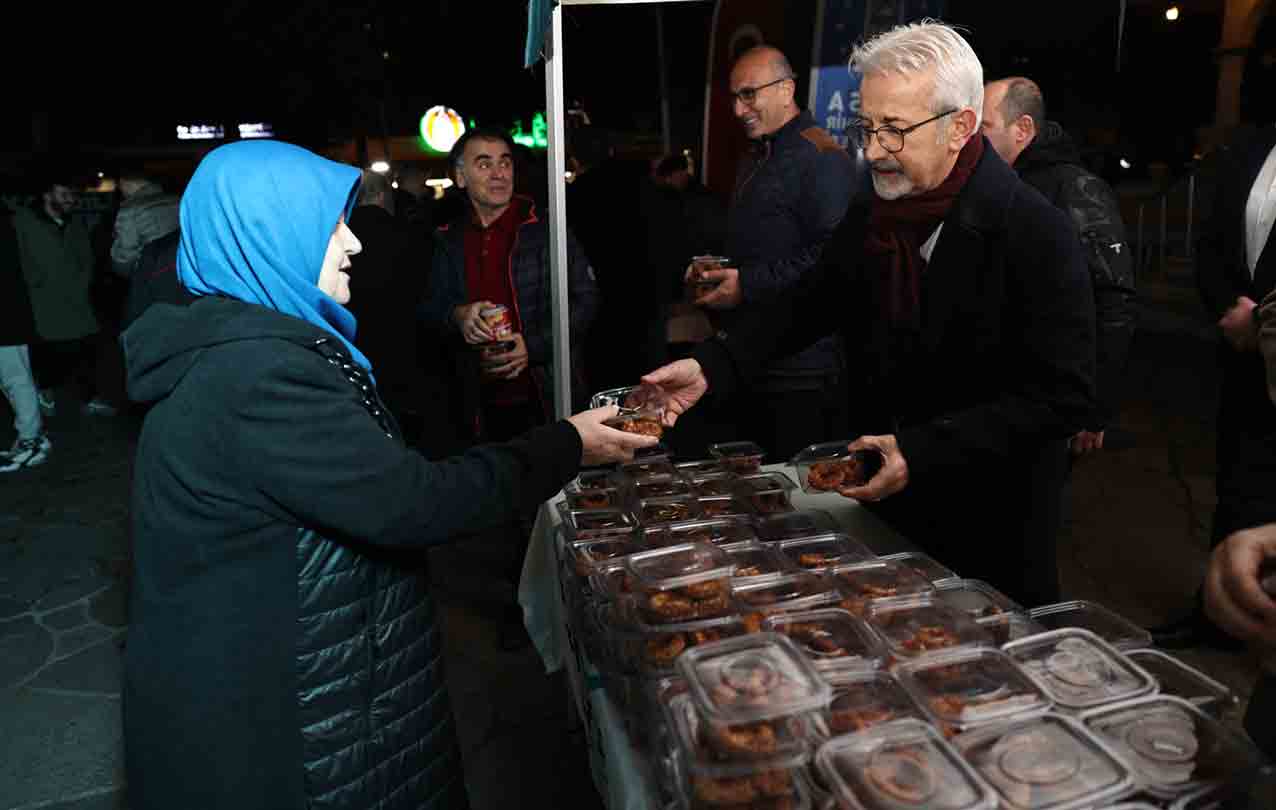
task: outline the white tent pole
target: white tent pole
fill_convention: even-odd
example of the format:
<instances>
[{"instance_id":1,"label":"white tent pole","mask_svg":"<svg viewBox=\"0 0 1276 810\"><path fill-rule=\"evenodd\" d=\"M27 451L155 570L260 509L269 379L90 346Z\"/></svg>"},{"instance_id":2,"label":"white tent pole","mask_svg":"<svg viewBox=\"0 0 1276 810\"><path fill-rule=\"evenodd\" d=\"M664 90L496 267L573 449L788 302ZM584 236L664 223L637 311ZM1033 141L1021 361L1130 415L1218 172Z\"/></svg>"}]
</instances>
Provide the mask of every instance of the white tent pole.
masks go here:
<instances>
[{"instance_id":1,"label":"white tent pole","mask_svg":"<svg viewBox=\"0 0 1276 810\"><path fill-rule=\"evenodd\" d=\"M572 414L570 325L567 248L566 241L565 133L563 72L562 6L554 5L546 57L546 77L549 195L549 219L553 332L553 395L556 418L562 419Z\"/></svg>"}]
</instances>

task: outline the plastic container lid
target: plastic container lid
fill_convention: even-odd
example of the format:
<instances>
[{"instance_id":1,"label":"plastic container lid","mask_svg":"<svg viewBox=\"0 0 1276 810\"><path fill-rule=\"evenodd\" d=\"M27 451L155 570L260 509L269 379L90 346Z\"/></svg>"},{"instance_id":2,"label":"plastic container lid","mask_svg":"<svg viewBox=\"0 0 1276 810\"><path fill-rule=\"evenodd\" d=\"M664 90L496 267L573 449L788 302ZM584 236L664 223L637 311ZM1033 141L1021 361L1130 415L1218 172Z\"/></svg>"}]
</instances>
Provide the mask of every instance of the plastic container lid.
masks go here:
<instances>
[{"instance_id":1,"label":"plastic container lid","mask_svg":"<svg viewBox=\"0 0 1276 810\"><path fill-rule=\"evenodd\" d=\"M796 468L799 483L803 490L810 493L837 491L843 487L860 485L867 482L880 469L882 457L879 452L868 450L848 450L849 441L834 441L811 445L796 454L790 463Z\"/></svg>"},{"instance_id":2,"label":"plastic container lid","mask_svg":"<svg viewBox=\"0 0 1276 810\"><path fill-rule=\"evenodd\" d=\"M877 599L930 594L935 590L930 580L924 578L913 569L895 562L878 560L873 562L834 566L828 573L843 598L840 606L857 616L866 616L870 604Z\"/></svg>"},{"instance_id":3,"label":"plastic container lid","mask_svg":"<svg viewBox=\"0 0 1276 810\"><path fill-rule=\"evenodd\" d=\"M937 597L963 611L973 619L985 618L1003 613L1022 613L1025 609L991 585L983 581L974 579L950 579L936 584Z\"/></svg>"},{"instance_id":4,"label":"plastic container lid","mask_svg":"<svg viewBox=\"0 0 1276 810\"><path fill-rule=\"evenodd\" d=\"M729 557L719 549L708 544L692 543L635 553L628 558L627 568L632 577L638 609L652 622L667 623L713 618L734 612L735 606L730 597L729 578L735 568Z\"/></svg>"},{"instance_id":5,"label":"plastic container lid","mask_svg":"<svg viewBox=\"0 0 1276 810\"><path fill-rule=\"evenodd\" d=\"M876 556L868 547L844 534L832 533L818 536L779 541L778 545L782 553L789 557L798 567L808 570L822 571L838 565L876 560Z\"/></svg>"},{"instance_id":6,"label":"plastic container lid","mask_svg":"<svg viewBox=\"0 0 1276 810\"><path fill-rule=\"evenodd\" d=\"M702 714L689 694L672 696L665 709L675 745L687 770L693 774L716 776L742 776L759 769L791 768L803 766L809 759L808 724L802 715L733 726L714 723Z\"/></svg>"},{"instance_id":7,"label":"plastic container lid","mask_svg":"<svg viewBox=\"0 0 1276 810\"><path fill-rule=\"evenodd\" d=\"M1081 711L1116 701L1127 700L1147 694L1155 689L1155 682L1151 676L1094 633L1080 628L1067 628L1033 636L1009 643L1003 647L1042 687L1061 709Z\"/></svg>"},{"instance_id":8,"label":"plastic container lid","mask_svg":"<svg viewBox=\"0 0 1276 810\"><path fill-rule=\"evenodd\" d=\"M918 705L893 674L882 670L844 669L824 670L823 675L832 688L833 696L828 708L817 714L812 726L814 737L821 739L861 731L891 721L910 717L930 723L929 714Z\"/></svg>"},{"instance_id":9,"label":"plastic container lid","mask_svg":"<svg viewBox=\"0 0 1276 810\"><path fill-rule=\"evenodd\" d=\"M815 610L774 614L763 622L763 630L785 634L821 669L832 668L849 668L872 669L881 667L885 662L885 652L879 639L865 623L841 608L827 608Z\"/></svg>"},{"instance_id":10,"label":"plastic container lid","mask_svg":"<svg viewBox=\"0 0 1276 810\"><path fill-rule=\"evenodd\" d=\"M616 405L622 414L641 412L662 415L669 397L664 390L657 385L641 384L640 385L615 388L596 393L591 397L590 408L596 408Z\"/></svg>"},{"instance_id":11,"label":"plastic container lid","mask_svg":"<svg viewBox=\"0 0 1276 810\"><path fill-rule=\"evenodd\" d=\"M686 678L697 706L709 721L734 725L806 713L824 708L831 698L831 688L789 638L779 634L762 632L707 644L686 651L677 661L678 673Z\"/></svg>"},{"instance_id":12,"label":"plastic container lid","mask_svg":"<svg viewBox=\"0 0 1276 810\"><path fill-rule=\"evenodd\" d=\"M727 496L733 494L735 490L733 485L736 477L730 473L720 471L711 473L697 475L691 478L691 486L697 496Z\"/></svg>"},{"instance_id":13,"label":"plastic container lid","mask_svg":"<svg viewBox=\"0 0 1276 810\"><path fill-rule=\"evenodd\" d=\"M949 579L958 578L958 574L929 555L919 552L902 552L896 554L881 556L882 560L900 563L910 566L925 578L933 582Z\"/></svg>"},{"instance_id":14,"label":"plastic container lid","mask_svg":"<svg viewBox=\"0 0 1276 810\"><path fill-rule=\"evenodd\" d=\"M839 524L827 511L815 509L805 509L795 512L767 516L758 520L758 532L761 539L768 541L776 541L816 536L836 531Z\"/></svg>"},{"instance_id":15,"label":"plastic container lid","mask_svg":"<svg viewBox=\"0 0 1276 810\"><path fill-rule=\"evenodd\" d=\"M567 549L575 570L580 576L588 577L596 573L604 566L639 551L631 535L619 535L591 540L569 543Z\"/></svg>"},{"instance_id":16,"label":"plastic container lid","mask_svg":"<svg viewBox=\"0 0 1276 810\"><path fill-rule=\"evenodd\" d=\"M644 622L640 614L631 618L632 632L623 637L616 637L615 644L618 658L623 665L648 677L674 674L674 662L683 651L699 645L742 635L749 631L744 621L735 615L689 622L655 625Z\"/></svg>"},{"instance_id":17,"label":"plastic container lid","mask_svg":"<svg viewBox=\"0 0 1276 810\"><path fill-rule=\"evenodd\" d=\"M724 443L710 444L709 449L710 455L718 459L725 469L737 473L746 474L759 471L766 453L760 445L749 441L737 441Z\"/></svg>"},{"instance_id":18,"label":"plastic container lid","mask_svg":"<svg viewBox=\"0 0 1276 810\"><path fill-rule=\"evenodd\" d=\"M1130 770L1083 727L1071 719L1053 712L1036 718L979 728L958 735L952 743L996 792L1005 810L1060 810L1098 806L1105 800L1124 795L1133 785Z\"/></svg>"},{"instance_id":19,"label":"plastic container lid","mask_svg":"<svg viewBox=\"0 0 1276 810\"><path fill-rule=\"evenodd\" d=\"M631 478L635 478L652 475L676 475L676 469L667 459L657 458L650 459L637 459L620 465L619 470L622 475Z\"/></svg>"},{"instance_id":20,"label":"plastic container lid","mask_svg":"<svg viewBox=\"0 0 1276 810\"><path fill-rule=\"evenodd\" d=\"M608 469L588 469L582 471L568 484L568 488L572 487L583 489L614 486L613 471Z\"/></svg>"},{"instance_id":21,"label":"plastic container lid","mask_svg":"<svg viewBox=\"0 0 1276 810\"><path fill-rule=\"evenodd\" d=\"M733 584L733 596L744 608L766 613L803 610L835 604L840 597L829 581L822 577L808 573L794 573Z\"/></svg>"},{"instance_id":22,"label":"plastic container lid","mask_svg":"<svg viewBox=\"0 0 1276 810\"><path fill-rule=\"evenodd\" d=\"M797 488L792 479L784 473L776 471L746 475L736 476L735 480L741 492L747 494L776 491L791 492Z\"/></svg>"},{"instance_id":23,"label":"plastic container lid","mask_svg":"<svg viewBox=\"0 0 1276 810\"><path fill-rule=\"evenodd\" d=\"M614 509L621 508L623 504L622 497L618 489L609 487L605 488L601 487L573 491L565 490L565 501L570 509L578 510L605 509Z\"/></svg>"},{"instance_id":24,"label":"plastic container lid","mask_svg":"<svg viewBox=\"0 0 1276 810\"><path fill-rule=\"evenodd\" d=\"M771 547L754 540L735 543L718 546L728 554L735 565L735 571L732 578L733 587L741 583L767 576L784 574L792 572L792 567L788 560Z\"/></svg>"},{"instance_id":25,"label":"plastic container lid","mask_svg":"<svg viewBox=\"0 0 1276 810\"><path fill-rule=\"evenodd\" d=\"M1034 681L1025 674L1013 660L1002 651L992 648L969 648L948 653L941 653L903 664L896 670L901 683L932 715L951 729L959 731L1007 719L1043 714L1051 708L1051 701Z\"/></svg>"},{"instance_id":26,"label":"plastic container lid","mask_svg":"<svg viewBox=\"0 0 1276 810\"><path fill-rule=\"evenodd\" d=\"M679 757L673 757L682 793L682 803L677 806L685 810L811 810L810 790L806 783L802 768L784 769L780 768L768 769L753 767L740 774L716 776L688 773Z\"/></svg>"},{"instance_id":27,"label":"plastic container lid","mask_svg":"<svg viewBox=\"0 0 1276 810\"><path fill-rule=\"evenodd\" d=\"M627 512L617 509L587 510L572 510L565 502L561 502L558 507L563 518L566 535L569 540L584 540L619 534L630 534L637 527L633 519Z\"/></svg>"},{"instance_id":28,"label":"plastic container lid","mask_svg":"<svg viewBox=\"0 0 1276 810\"><path fill-rule=\"evenodd\" d=\"M639 500L635 509L635 515L640 525L644 527L696 519L702 516L701 507L694 498L687 496L673 496L643 499Z\"/></svg>"},{"instance_id":29,"label":"plastic container lid","mask_svg":"<svg viewBox=\"0 0 1276 810\"><path fill-rule=\"evenodd\" d=\"M634 449L634 460L638 462L655 461L670 461L673 455L672 451L667 444L659 441L649 446Z\"/></svg>"},{"instance_id":30,"label":"plastic container lid","mask_svg":"<svg viewBox=\"0 0 1276 810\"><path fill-rule=\"evenodd\" d=\"M1216 718L1226 717L1238 704L1238 699L1230 689L1202 672L1159 650L1150 649L1126 650L1127 657L1153 676L1159 685L1162 694L1184 699Z\"/></svg>"},{"instance_id":31,"label":"plastic container lid","mask_svg":"<svg viewBox=\"0 0 1276 810\"><path fill-rule=\"evenodd\" d=\"M991 790L980 782L970 767L940 736L933 728L916 719L903 719L879 725L858 733L833 738L820 747L816 755L817 768L844 806L872 810L990 810L995 807L995 798Z\"/></svg>"},{"instance_id":32,"label":"plastic container lid","mask_svg":"<svg viewBox=\"0 0 1276 810\"><path fill-rule=\"evenodd\" d=\"M977 624L992 634L995 644L999 647L1016 640L1041 633L1047 629L1038 624L1026 613L1003 613L993 616L978 620Z\"/></svg>"},{"instance_id":33,"label":"plastic container lid","mask_svg":"<svg viewBox=\"0 0 1276 810\"><path fill-rule=\"evenodd\" d=\"M747 503L732 495L730 496L715 496L701 497L697 499L700 511L706 517L746 517L750 515L751 511Z\"/></svg>"},{"instance_id":34,"label":"plastic container lid","mask_svg":"<svg viewBox=\"0 0 1276 810\"><path fill-rule=\"evenodd\" d=\"M675 496L687 496L692 494L692 487L683 477L676 475L658 474L633 478L629 485L637 500Z\"/></svg>"},{"instance_id":35,"label":"plastic container lid","mask_svg":"<svg viewBox=\"0 0 1276 810\"><path fill-rule=\"evenodd\" d=\"M1127 650L1151 646L1152 638L1148 631L1116 613L1096 603L1082 600L1078 600L1036 607L1028 611L1029 615L1046 629L1051 630L1069 627L1080 627L1091 631L1119 649Z\"/></svg>"},{"instance_id":36,"label":"plastic container lid","mask_svg":"<svg viewBox=\"0 0 1276 810\"><path fill-rule=\"evenodd\" d=\"M1135 780L1146 793L1159 799L1166 800L1189 795L1199 797L1207 792L1222 792L1241 777L1263 765L1264 758L1249 742L1185 700L1161 695L1102 708L1083 714L1080 720L1112 749L1114 753L1132 769Z\"/></svg>"},{"instance_id":37,"label":"plastic container lid","mask_svg":"<svg viewBox=\"0 0 1276 810\"><path fill-rule=\"evenodd\" d=\"M705 542L715 545L732 544L756 539L756 532L748 519L739 516L678 522L666 525L643 529L640 533L642 543L649 548L653 548L690 542Z\"/></svg>"},{"instance_id":38,"label":"plastic container lid","mask_svg":"<svg viewBox=\"0 0 1276 810\"><path fill-rule=\"evenodd\" d=\"M689 477L697 477L703 475L719 473L723 471L720 462L716 459L701 459L677 463L674 465L678 472Z\"/></svg>"},{"instance_id":39,"label":"plastic container lid","mask_svg":"<svg viewBox=\"0 0 1276 810\"><path fill-rule=\"evenodd\" d=\"M963 646L993 646L992 636L964 613L943 602L930 597L916 597L876 601L870 605L868 620L883 639L892 654L905 659Z\"/></svg>"}]
</instances>

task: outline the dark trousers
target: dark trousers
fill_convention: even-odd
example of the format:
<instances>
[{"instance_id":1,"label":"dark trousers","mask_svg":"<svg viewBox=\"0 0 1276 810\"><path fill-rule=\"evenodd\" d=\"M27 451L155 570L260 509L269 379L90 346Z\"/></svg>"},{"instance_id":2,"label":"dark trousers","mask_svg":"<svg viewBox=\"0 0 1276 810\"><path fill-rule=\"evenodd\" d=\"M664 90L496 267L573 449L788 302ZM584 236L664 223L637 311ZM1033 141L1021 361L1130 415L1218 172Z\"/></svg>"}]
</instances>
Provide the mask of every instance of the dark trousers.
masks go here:
<instances>
[{"instance_id":1,"label":"dark trousers","mask_svg":"<svg viewBox=\"0 0 1276 810\"><path fill-rule=\"evenodd\" d=\"M514 405L492 405L485 402L482 407L482 442L500 442L514 439L532 428L545 422L544 410L536 400ZM499 528L492 534L509 543L515 554L506 572L506 579L512 586L515 604L523 565L536 515L536 507L518 516L515 520Z\"/></svg>"},{"instance_id":2,"label":"dark trousers","mask_svg":"<svg viewBox=\"0 0 1276 810\"><path fill-rule=\"evenodd\" d=\"M829 374L802 381L802 386L778 387L773 380L765 380L756 390L743 393L739 402L738 421L740 438L755 441L767 450L767 459L773 463L786 462L804 448L812 444L843 439L852 440L847 412L848 397L844 376L837 374Z\"/></svg>"},{"instance_id":3,"label":"dark trousers","mask_svg":"<svg viewBox=\"0 0 1276 810\"><path fill-rule=\"evenodd\" d=\"M87 401L103 389L99 377L104 365L100 362L99 336L95 334L82 338L58 341L41 341L31 346L33 372L40 389L59 389L65 386L73 387L77 396Z\"/></svg>"}]
</instances>

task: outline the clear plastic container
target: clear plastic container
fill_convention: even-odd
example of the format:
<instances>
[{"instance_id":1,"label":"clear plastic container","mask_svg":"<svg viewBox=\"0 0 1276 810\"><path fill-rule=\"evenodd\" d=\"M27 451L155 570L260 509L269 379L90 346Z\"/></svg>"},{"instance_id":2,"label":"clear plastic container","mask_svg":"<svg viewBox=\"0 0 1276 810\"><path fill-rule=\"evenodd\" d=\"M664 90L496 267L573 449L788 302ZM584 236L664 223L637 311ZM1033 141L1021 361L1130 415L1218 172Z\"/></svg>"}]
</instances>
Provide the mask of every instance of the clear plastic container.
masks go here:
<instances>
[{"instance_id":1,"label":"clear plastic container","mask_svg":"<svg viewBox=\"0 0 1276 810\"><path fill-rule=\"evenodd\" d=\"M1247 740L1183 699L1161 695L1097 709L1080 715L1081 722L1102 740L1133 770L1136 783L1149 795L1166 801L1189 795L1196 797L1209 793L1221 793L1244 777L1253 773L1263 764L1264 758Z\"/></svg>"},{"instance_id":2,"label":"clear plastic container","mask_svg":"<svg viewBox=\"0 0 1276 810\"><path fill-rule=\"evenodd\" d=\"M831 699L831 689L812 664L789 638L775 633L755 633L700 646L686 651L677 661L678 672L686 679L697 707L710 722L732 725L755 723L759 721L804 714L824 708Z\"/></svg>"},{"instance_id":3,"label":"clear plastic container","mask_svg":"<svg viewBox=\"0 0 1276 810\"><path fill-rule=\"evenodd\" d=\"M1045 628L1038 624L1026 613L1003 613L987 618L978 620L977 624L992 634L995 644L1000 647L1013 641L1047 631Z\"/></svg>"},{"instance_id":4,"label":"clear plastic container","mask_svg":"<svg viewBox=\"0 0 1276 810\"><path fill-rule=\"evenodd\" d=\"M1026 675L1010 657L996 648L970 648L926 657L900 665L896 672L903 686L949 731L958 732L989 723L1042 714L1051 709L1051 701L1034 681Z\"/></svg>"},{"instance_id":5,"label":"clear plastic container","mask_svg":"<svg viewBox=\"0 0 1276 810\"><path fill-rule=\"evenodd\" d=\"M719 473L723 472L723 468L717 459L702 459L677 463L674 465L679 473L690 478Z\"/></svg>"},{"instance_id":6,"label":"clear plastic container","mask_svg":"<svg viewBox=\"0 0 1276 810\"><path fill-rule=\"evenodd\" d=\"M629 486L636 500L677 496L691 496L693 487L682 477L677 475L651 475L634 478Z\"/></svg>"},{"instance_id":7,"label":"clear plastic container","mask_svg":"<svg viewBox=\"0 0 1276 810\"><path fill-rule=\"evenodd\" d=\"M778 546L781 552L787 556L801 569L814 571L824 571L839 565L875 560L876 556L868 547L844 534L833 533L819 536L779 541Z\"/></svg>"},{"instance_id":8,"label":"clear plastic container","mask_svg":"<svg viewBox=\"0 0 1276 810\"><path fill-rule=\"evenodd\" d=\"M874 810L993 810L997 803L992 791L977 778L970 767L942 738L934 728L916 719L902 719L875 726L864 731L834 738L823 744L816 753L816 765L824 780L845 807Z\"/></svg>"},{"instance_id":9,"label":"clear plastic container","mask_svg":"<svg viewBox=\"0 0 1276 810\"><path fill-rule=\"evenodd\" d=\"M729 496L735 493L734 483L736 476L726 472L719 471L695 476L691 478L691 486L697 496Z\"/></svg>"},{"instance_id":10,"label":"clear plastic container","mask_svg":"<svg viewBox=\"0 0 1276 810\"><path fill-rule=\"evenodd\" d=\"M600 567L590 577L588 583L589 588L600 601L610 602L633 596L635 588L635 580L628 571L627 558Z\"/></svg>"},{"instance_id":11,"label":"clear plastic container","mask_svg":"<svg viewBox=\"0 0 1276 810\"><path fill-rule=\"evenodd\" d=\"M674 496L643 499L638 501L634 510L635 517L641 526L649 527L684 521L699 519L703 514L701 507L695 498L688 496Z\"/></svg>"},{"instance_id":12,"label":"clear plastic container","mask_svg":"<svg viewBox=\"0 0 1276 810\"><path fill-rule=\"evenodd\" d=\"M993 647L993 639L987 631L979 626L964 613L941 601L926 596L880 600L870 605L868 618L871 625L883 639L892 655L900 659L910 659L938 651L970 646Z\"/></svg>"},{"instance_id":13,"label":"clear plastic container","mask_svg":"<svg viewBox=\"0 0 1276 810\"><path fill-rule=\"evenodd\" d=\"M877 599L931 594L934 590L934 585L911 568L897 563L879 560L873 562L834 566L828 573L842 597L841 607L860 617L867 616L869 605Z\"/></svg>"},{"instance_id":14,"label":"clear plastic container","mask_svg":"<svg viewBox=\"0 0 1276 810\"><path fill-rule=\"evenodd\" d=\"M1061 709L1079 712L1117 701L1128 700L1151 693L1155 688L1155 682L1150 675L1094 633L1080 628L1068 628L1048 632L1009 643L1002 648L1017 661L1043 688Z\"/></svg>"},{"instance_id":15,"label":"clear plastic container","mask_svg":"<svg viewBox=\"0 0 1276 810\"><path fill-rule=\"evenodd\" d=\"M801 767L810 757L808 724L803 714L732 726L715 723L700 711L689 693L673 697L667 705L668 725L673 734L673 742L691 773L714 774L726 764L731 770L750 770L762 761L767 769Z\"/></svg>"},{"instance_id":16,"label":"clear plastic container","mask_svg":"<svg viewBox=\"0 0 1276 810\"><path fill-rule=\"evenodd\" d=\"M606 420L603 424L623 432L652 437L659 439L664 435L664 426L660 418L646 411L641 411L636 413L624 413ZM667 458L667 451L664 456Z\"/></svg>"},{"instance_id":17,"label":"clear plastic container","mask_svg":"<svg viewBox=\"0 0 1276 810\"><path fill-rule=\"evenodd\" d=\"M1078 627L1090 630L1117 648L1123 650L1145 648L1152 645L1151 634L1145 629L1114 612L1096 603L1082 600L1077 600L1032 608L1028 613L1037 622L1049 630L1071 627Z\"/></svg>"},{"instance_id":18,"label":"clear plastic container","mask_svg":"<svg viewBox=\"0 0 1276 810\"><path fill-rule=\"evenodd\" d=\"M796 512L771 515L757 520L759 538L768 541L777 541L810 537L836 532L839 528L837 521L827 511L815 509L803 509Z\"/></svg>"},{"instance_id":19,"label":"clear plastic container","mask_svg":"<svg viewBox=\"0 0 1276 810\"><path fill-rule=\"evenodd\" d=\"M755 540L727 544L719 546L731 557L736 566L732 579L733 588L746 582L774 575L788 574L793 571L791 564L771 546L763 544Z\"/></svg>"},{"instance_id":20,"label":"clear plastic container","mask_svg":"<svg viewBox=\"0 0 1276 810\"><path fill-rule=\"evenodd\" d=\"M731 442L714 444L709 445L710 455L717 459L725 470L742 475L760 472L765 454L764 449L758 444L748 441Z\"/></svg>"},{"instance_id":21,"label":"clear plastic container","mask_svg":"<svg viewBox=\"0 0 1276 810\"><path fill-rule=\"evenodd\" d=\"M1123 796L1133 787L1130 769L1079 723L1063 715L1049 713L1039 717L974 729L953 738L953 745L996 792L1004 810L1069 810L1102 806L1105 801Z\"/></svg>"},{"instance_id":22,"label":"clear plastic container","mask_svg":"<svg viewBox=\"0 0 1276 810\"><path fill-rule=\"evenodd\" d=\"M936 584L936 596L963 611L973 619L981 619L1005 613L1024 613L1022 607L991 585L981 580L960 578L942 581Z\"/></svg>"},{"instance_id":23,"label":"clear plastic container","mask_svg":"<svg viewBox=\"0 0 1276 810\"><path fill-rule=\"evenodd\" d=\"M567 545L568 554L575 572L582 577L590 577L604 568L640 550L631 535L619 535L615 536L571 543Z\"/></svg>"},{"instance_id":24,"label":"clear plastic container","mask_svg":"<svg viewBox=\"0 0 1276 810\"><path fill-rule=\"evenodd\" d=\"M955 572L932 557L922 552L902 552L894 554L881 556L881 560L904 564L914 569L923 577L933 582L959 578Z\"/></svg>"},{"instance_id":25,"label":"clear plastic container","mask_svg":"<svg viewBox=\"0 0 1276 810\"><path fill-rule=\"evenodd\" d=\"M725 545L757 539L756 532L748 519L741 517L729 517L679 522L641 530L641 541L646 547L653 548L692 542L704 542L716 545Z\"/></svg>"},{"instance_id":26,"label":"clear plastic container","mask_svg":"<svg viewBox=\"0 0 1276 810\"><path fill-rule=\"evenodd\" d=\"M597 509L616 509L623 508L624 502L621 492L613 487L598 487L586 489L565 489L565 501L570 509L581 511Z\"/></svg>"},{"instance_id":27,"label":"clear plastic container","mask_svg":"<svg viewBox=\"0 0 1276 810\"><path fill-rule=\"evenodd\" d=\"M610 487L615 486L614 473L611 469L587 469L580 472L568 486L580 489L588 489Z\"/></svg>"},{"instance_id":28,"label":"clear plastic container","mask_svg":"<svg viewBox=\"0 0 1276 810\"><path fill-rule=\"evenodd\" d=\"M751 511L747 503L735 496L716 496L702 497L697 499L701 513L706 517L747 517L751 515Z\"/></svg>"},{"instance_id":29,"label":"clear plastic container","mask_svg":"<svg viewBox=\"0 0 1276 810\"><path fill-rule=\"evenodd\" d=\"M735 480L739 491L745 494L776 491L791 492L797 488L792 479L784 473L776 471L737 476Z\"/></svg>"},{"instance_id":30,"label":"clear plastic container","mask_svg":"<svg viewBox=\"0 0 1276 810\"><path fill-rule=\"evenodd\" d=\"M688 810L811 810L810 792L803 775L804 768L763 768L755 766L720 767L714 774L686 773L682 785L682 807ZM681 761L676 759L682 772Z\"/></svg>"},{"instance_id":31,"label":"clear plastic container","mask_svg":"<svg viewBox=\"0 0 1276 810\"><path fill-rule=\"evenodd\" d=\"M667 445L659 441L649 446L634 449L634 460L638 462L655 461L668 461L672 463L673 452Z\"/></svg>"},{"instance_id":32,"label":"clear plastic container","mask_svg":"<svg viewBox=\"0 0 1276 810\"><path fill-rule=\"evenodd\" d=\"M636 553L628 557L627 568L633 579L634 595L638 609L648 622L660 624L714 618L735 612L735 606L731 598L730 581L734 566L729 557L720 549L708 544L692 543Z\"/></svg>"},{"instance_id":33,"label":"clear plastic container","mask_svg":"<svg viewBox=\"0 0 1276 810\"><path fill-rule=\"evenodd\" d=\"M618 469L621 475L631 479L654 475L676 475L676 469L668 459L662 458L653 458L649 459L637 459L633 461L621 464Z\"/></svg>"},{"instance_id":34,"label":"clear plastic container","mask_svg":"<svg viewBox=\"0 0 1276 810\"><path fill-rule=\"evenodd\" d=\"M791 499L789 492L782 490L773 490L762 492L757 492L744 496L745 501L754 514L761 516L765 516L790 513L797 511Z\"/></svg>"},{"instance_id":35,"label":"clear plastic container","mask_svg":"<svg viewBox=\"0 0 1276 810\"><path fill-rule=\"evenodd\" d=\"M866 624L841 608L828 608L817 610L776 614L769 617L763 622L763 630L787 635L820 669L840 668L877 669L885 664L885 652L880 641Z\"/></svg>"},{"instance_id":36,"label":"clear plastic container","mask_svg":"<svg viewBox=\"0 0 1276 810\"><path fill-rule=\"evenodd\" d=\"M795 573L761 579L733 585L733 597L742 609L761 615L769 615L779 612L799 611L835 605L841 597L828 580L818 575L807 573Z\"/></svg>"},{"instance_id":37,"label":"clear plastic container","mask_svg":"<svg viewBox=\"0 0 1276 810\"><path fill-rule=\"evenodd\" d=\"M930 723L931 717L918 704L892 673L881 670L832 669L822 672L834 692L829 708L816 714L816 721L812 724L815 739L824 740L830 737L862 731L884 723L905 718L912 718Z\"/></svg>"},{"instance_id":38,"label":"clear plastic container","mask_svg":"<svg viewBox=\"0 0 1276 810\"><path fill-rule=\"evenodd\" d=\"M674 675L674 662L679 655L686 650L702 644L743 635L749 631L745 624L737 615L691 622L657 625L646 624L639 616L634 619L632 633L613 642L617 660L625 667L649 677Z\"/></svg>"},{"instance_id":39,"label":"clear plastic container","mask_svg":"<svg viewBox=\"0 0 1276 810\"><path fill-rule=\"evenodd\" d=\"M1159 693L1184 699L1218 720L1231 715L1238 705L1238 700L1232 690L1197 669L1162 651L1153 649L1126 650L1127 657L1154 677L1159 685Z\"/></svg>"},{"instance_id":40,"label":"clear plastic container","mask_svg":"<svg viewBox=\"0 0 1276 810\"><path fill-rule=\"evenodd\" d=\"M563 520L565 536L568 541L577 541L593 539L621 534L631 534L637 525L628 512L618 509L588 510L573 510L564 502L560 502L559 507Z\"/></svg>"},{"instance_id":41,"label":"clear plastic container","mask_svg":"<svg viewBox=\"0 0 1276 810\"><path fill-rule=\"evenodd\" d=\"M596 393L591 397L590 408L596 408L616 405L622 414L640 411L663 415L668 399L666 392L657 385L641 384L640 385L615 388Z\"/></svg>"},{"instance_id":42,"label":"clear plastic container","mask_svg":"<svg viewBox=\"0 0 1276 810\"><path fill-rule=\"evenodd\" d=\"M849 451L850 440L827 442L811 445L799 452L790 462L796 469L798 481L803 490L809 493L836 491L843 487L857 486L867 482L881 467L882 457L879 452L868 450Z\"/></svg>"}]
</instances>

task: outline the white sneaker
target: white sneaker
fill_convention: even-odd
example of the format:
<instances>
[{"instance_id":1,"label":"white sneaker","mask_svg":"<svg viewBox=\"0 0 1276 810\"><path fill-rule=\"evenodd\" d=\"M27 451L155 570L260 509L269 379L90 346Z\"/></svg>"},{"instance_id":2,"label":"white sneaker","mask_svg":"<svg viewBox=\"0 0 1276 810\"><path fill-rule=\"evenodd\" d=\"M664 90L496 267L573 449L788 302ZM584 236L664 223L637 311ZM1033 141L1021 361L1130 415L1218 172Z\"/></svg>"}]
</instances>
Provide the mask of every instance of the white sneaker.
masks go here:
<instances>
[{"instance_id":1,"label":"white sneaker","mask_svg":"<svg viewBox=\"0 0 1276 810\"><path fill-rule=\"evenodd\" d=\"M42 464L46 461L52 449L52 445L47 436L42 435L31 439L19 439L8 452L0 455L0 473L4 473L17 471Z\"/></svg>"}]
</instances>

